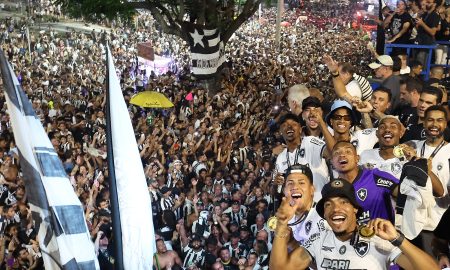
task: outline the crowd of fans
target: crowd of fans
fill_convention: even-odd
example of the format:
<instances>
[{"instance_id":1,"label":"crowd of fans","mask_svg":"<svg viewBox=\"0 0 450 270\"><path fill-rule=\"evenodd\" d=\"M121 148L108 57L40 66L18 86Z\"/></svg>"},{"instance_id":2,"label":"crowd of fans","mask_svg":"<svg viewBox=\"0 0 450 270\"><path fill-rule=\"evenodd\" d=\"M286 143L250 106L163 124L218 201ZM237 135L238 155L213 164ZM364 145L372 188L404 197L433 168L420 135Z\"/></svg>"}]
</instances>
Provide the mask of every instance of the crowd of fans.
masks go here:
<instances>
[{"instance_id":1,"label":"crowd of fans","mask_svg":"<svg viewBox=\"0 0 450 270\"><path fill-rule=\"evenodd\" d=\"M432 105L446 104L447 96L444 85L445 71L440 67L433 68L429 82L420 74L424 64L398 50L394 56L377 55L368 43L367 33L351 28L354 6L342 6L331 0L319 3L304 3L301 10L286 10L283 19L292 25L282 29L280 50L275 43L275 9L266 9L262 15L263 21L256 15L239 29L226 46L227 64L219 89L212 93L196 82L189 71L189 48L181 39L159 32L155 20L146 12L139 14L138 28L124 27L103 31L58 33L50 28L30 35L31 49L30 55L23 20L8 18L1 22L0 43L61 159L76 193L85 208L86 220L103 269L112 269L113 257L106 152L105 117L105 42L109 42L133 124L152 202L157 250L153 260L157 269L268 269L273 239L277 237L269 228L267 222L281 202L277 183L283 185L278 175L300 160L311 163L314 177L314 201L320 200L322 186L340 172L337 166L325 161L334 156L334 144L340 140L351 141L359 154L374 147L375 143L386 144L372 128L384 127L382 119L389 114L398 115L405 128L404 138L411 140L427 139L426 108ZM2 269L38 269L43 267L31 213L26 203L26 193L17 150L11 130L4 95L2 91L0 116L1 122L0 150L1 215L0 260ZM405 35L420 37L424 35L437 36L448 42L448 9L433 0L399 2L395 11L385 10L385 23L388 43ZM157 54L169 56L173 59L169 72L159 75L146 73L137 59L137 43L151 41ZM144 89L162 92L174 103L174 109L145 109L129 104L132 95ZM397 162L400 168L367 159L359 165L369 165L394 174L396 186L405 162ZM440 266L448 265L448 235L441 232L439 241L444 244L434 246ZM447 194L448 164L432 162L441 168L436 174L443 186L439 198ZM306 152L297 150L289 165L290 139L301 137L305 138L296 148L309 142ZM366 78L371 75L380 79L381 87L373 91ZM437 61L443 62L446 47L438 47ZM330 25L317 24L318 20L332 17ZM344 108L353 115L332 116ZM306 15L315 20L297 20L298 16ZM332 124L337 121L351 121L352 131L349 124ZM294 124L285 125L293 120L304 129L296 129ZM432 247L429 243L420 247L428 251ZM423 16L419 23L412 20L418 16ZM445 127L439 126L438 131L444 133ZM447 216L442 226L449 225ZM330 169L316 169L324 165Z\"/></svg>"}]
</instances>

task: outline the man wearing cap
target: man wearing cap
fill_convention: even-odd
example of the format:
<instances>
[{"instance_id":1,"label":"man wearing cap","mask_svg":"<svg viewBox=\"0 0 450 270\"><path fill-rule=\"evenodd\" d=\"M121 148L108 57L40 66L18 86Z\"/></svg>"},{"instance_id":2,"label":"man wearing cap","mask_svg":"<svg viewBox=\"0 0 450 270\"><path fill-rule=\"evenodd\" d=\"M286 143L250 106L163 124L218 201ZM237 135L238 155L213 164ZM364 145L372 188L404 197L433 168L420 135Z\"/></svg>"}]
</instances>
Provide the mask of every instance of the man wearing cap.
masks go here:
<instances>
[{"instance_id":1,"label":"man wearing cap","mask_svg":"<svg viewBox=\"0 0 450 270\"><path fill-rule=\"evenodd\" d=\"M316 137L321 138L323 137L319 125L319 120L312 117L310 117L310 114L311 110L318 110L322 111L321 104L320 100L315 97L312 96L305 98L302 103L302 114L301 112L302 119L305 124L305 125L302 130L302 135L305 136L312 136Z\"/></svg>"},{"instance_id":2,"label":"man wearing cap","mask_svg":"<svg viewBox=\"0 0 450 270\"><path fill-rule=\"evenodd\" d=\"M377 58L377 61L372 63L368 66L375 71L375 77L382 79L381 86L390 89L392 94L391 105L391 111L394 111L397 107L399 103L400 99L399 100L400 94L400 81L401 79L399 75L393 75L393 62L392 58L388 55L382 55Z\"/></svg>"},{"instance_id":3,"label":"man wearing cap","mask_svg":"<svg viewBox=\"0 0 450 270\"><path fill-rule=\"evenodd\" d=\"M352 143L359 153L367 149L372 149L378 140L375 134L375 129L367 129L361 130L351 133L350 128L356 124L358 120L350 104L346 101L337 99L333 102L330 113L326 117L324 122L321 111L313 110L309 116L319 120L319 123L326 142L327 149L330 154L336 142L343 141L347 141ZM333 133L332 135L328 129L327 125L333 129Z\"/></svg>"},{"instance_id":4,"label":"man wearing cap","mask_svg":"<svg viewBox=\"0 0 450 270\"><path fill-rule=\"evenodd\" d=\"M288 253L288 243L291 232L288 223L289 217L295 213L296 205L291 205L285 197L277 213L277 224L270 263L270 269L305 269L314 263L318 269L389 269L390 263L396 263L405 269L439 269L435 261L428 255L413 245L387 220L378 218L370 221L366 226L367 231L360 236L358 232L357 213L362 209L355 197L355 191L352 185L343 179L337 179L325 185L322 191L322 198L318 203L316 207L318 214L326 220L331 228L320 232L317 236L312 237L306 242L304 247L299 247Z\"/></svg>"},{"instance_id":5,"label":"man wearing cap","mask_svg":"<svg viewBox=\"0 0 450 270\"><path fill-rule=\"evenodd\" d=\"M277 174L277 184L282 185L283 179L278 176L285 173L287 168L295 164L309 164L309 165L314 176L314 184L316 189L315 198L317 201L320 197L320 191L323 186L328 180L328 169L325 161L322 157L325 142L313 136L301 137L301 125L299 121L299 117L293 114L289 113L280 119L279 124L280 129L287 146L285 150L278 155L276 162L275 176Z\"/></svg>"},{"instance_id":6,"label":"man wearing cap","mask_svg":"<svg viewBox=\"0 0 450 270\"><path fill-rule=\"evenodd\" d=\"M290 219L288 225L292 229L293 237L301 246L311 236L321 231L325 230L326 225L324 221L317 213L315 208L315 204L313 200L314 193L313 176L310 168L306 165L297 164L290 167L287 172L286 183L284 189L284 194L290 204L296 206L296 211Z\"/></svg>"},{"instance_id":7,"label":"man wearing cap","mask_svg":"<svg viewBox=\"0 0 450 270\"><path fill-rule=\"evenodd\" d=\"M177 230L179 234L183 252L184 254L184 258L183 267L190 269L201 269L204 264L206 252L202 246L202 240L199 235L193 234L190 240L187 235L184 225L184 223L181 219L176 226L176 230Z\"/></svg>"}]
</instances>

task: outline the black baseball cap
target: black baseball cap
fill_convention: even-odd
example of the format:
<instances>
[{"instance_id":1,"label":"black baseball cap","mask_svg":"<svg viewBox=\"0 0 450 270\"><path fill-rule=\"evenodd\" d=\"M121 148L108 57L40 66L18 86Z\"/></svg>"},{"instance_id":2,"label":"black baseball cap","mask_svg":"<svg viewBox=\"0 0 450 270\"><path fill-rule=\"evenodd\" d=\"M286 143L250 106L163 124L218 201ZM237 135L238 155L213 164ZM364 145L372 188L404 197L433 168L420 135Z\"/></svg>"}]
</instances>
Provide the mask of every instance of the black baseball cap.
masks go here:
<instances>
[{"instance_id":1,"label":"black baseball cap","mask_svg":"<svg viewBox=\"0 0 450 270\"><path fill-rule=\"evenodd\" d=\"M313 96L310 96L306 98L302 101L302 110L304 110L309 107L319 108L321 107L321 103L319 99L318 98Z\"/></svg>"},{"instance_id":2,"label":"black baseball cap","mask_svg":"<svg viewBox=\"0 0 450 270\"><path fill-rule=\"evenodd\" d=\"M161 194L164 194L170 191L170 190L167 186L163 186L160 190Z\"/></svg>"},{"instance_id":3,"label":"black baseball cap","mask_svg":"<svg viewBox=\"0 0 450 270\"><path fill-rule=\"evenodd\" d=\"M321 193L323 197L319 201L316 206L316 210L320 217L324 218L324 204L329 198L338 197L343 197L347 198L354 207L358 209L358 213L356 214L358 217L363 208L359 204L356 199L355 192L353 185L346 180L338 178L326 184L323 188Z\"/></svg>"},{"instance_id":4,"label":"black baseball cap","mask_svg":"<svg viewBox=\"0 0 450 270\"><path fill-rule=\"evenodd\" d=\"M306 175L312 184L313 182L313 175L311 170L309 166L308 165L300 164L295 164L287 168L286 173L286 177L291 174L294 173L300 173Z\"/></svg>"},{"instance_id":5,"label":"black baseball cap","mask_svg":"<svg viewBox=\"0 0 450 270\"><path fill-rule=\"evenodd\" d=\"M300 119L299 116L296 115L292 113L288 113L284 115L279 119L278 124L278 126L280 126L285 122L288 120L292 120L298 123L300 123Z\"/></svg>"}]
</instances>

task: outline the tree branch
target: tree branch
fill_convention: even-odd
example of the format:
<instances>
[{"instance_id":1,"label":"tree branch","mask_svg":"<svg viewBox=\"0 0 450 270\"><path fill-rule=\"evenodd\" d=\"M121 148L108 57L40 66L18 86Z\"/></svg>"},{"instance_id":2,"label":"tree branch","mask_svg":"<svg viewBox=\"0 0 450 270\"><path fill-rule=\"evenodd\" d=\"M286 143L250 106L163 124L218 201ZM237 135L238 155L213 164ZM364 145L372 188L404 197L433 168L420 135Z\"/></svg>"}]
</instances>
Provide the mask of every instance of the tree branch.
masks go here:
<instances>
[{"instance_id":1,"label":"tree branch","mask_svg":"<svg viewBox=\"0 0 450 270\"><path fill-rule=\"evenodd\" d=\"M226 43L236 30L256 12L262 0L258 0L254 1L252 0L247 0L245 4L243 10L236 19L232 21L228 28L224 31L222 39L224 43Z\"/></svg>"}]
</instances>

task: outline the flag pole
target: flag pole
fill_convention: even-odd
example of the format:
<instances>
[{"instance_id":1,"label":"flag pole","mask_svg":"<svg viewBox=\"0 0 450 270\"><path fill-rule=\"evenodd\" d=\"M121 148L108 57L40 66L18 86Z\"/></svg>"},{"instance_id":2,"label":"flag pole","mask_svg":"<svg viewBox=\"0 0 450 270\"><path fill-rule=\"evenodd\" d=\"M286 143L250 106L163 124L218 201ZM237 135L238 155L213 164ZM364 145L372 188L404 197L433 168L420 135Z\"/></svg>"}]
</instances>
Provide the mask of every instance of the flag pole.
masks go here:
<instances>
[{"instance_id":1,"label":"flag pole","mask_svg":"<svg viewBox=\"0 0 450 270\"><path fill-rule=\"evenodd\" d=\"M278 0L277 3L277 7L276 26L276 32L275 37L276 51L279 51L280 49L280 44L281 26L281 22L282 10L284 1L282 0Z\"/></svg>"},{"instance_id":2,"label":"flag pole","mask_svg":"<svg viewBox=\"0 0 450 270\"><path fill-rule=\"evenodd\" d=\"M109 76L110 72L109 67L109 61L113 61L109 57L109 44L106 44L107 49L106 54L106 67L107 65L106 74L106 130L107 152L107 158L109 178L110 203L112 215L112 225L114 248L115 254L114 259L114 266L116 270L120 270L124 269L123 264L123 257L122 236L120 216L119 207L117 186L115 172L114 157L112 139L111 119L110 96L110 80Z\"/></svg>"}]
</instances>

